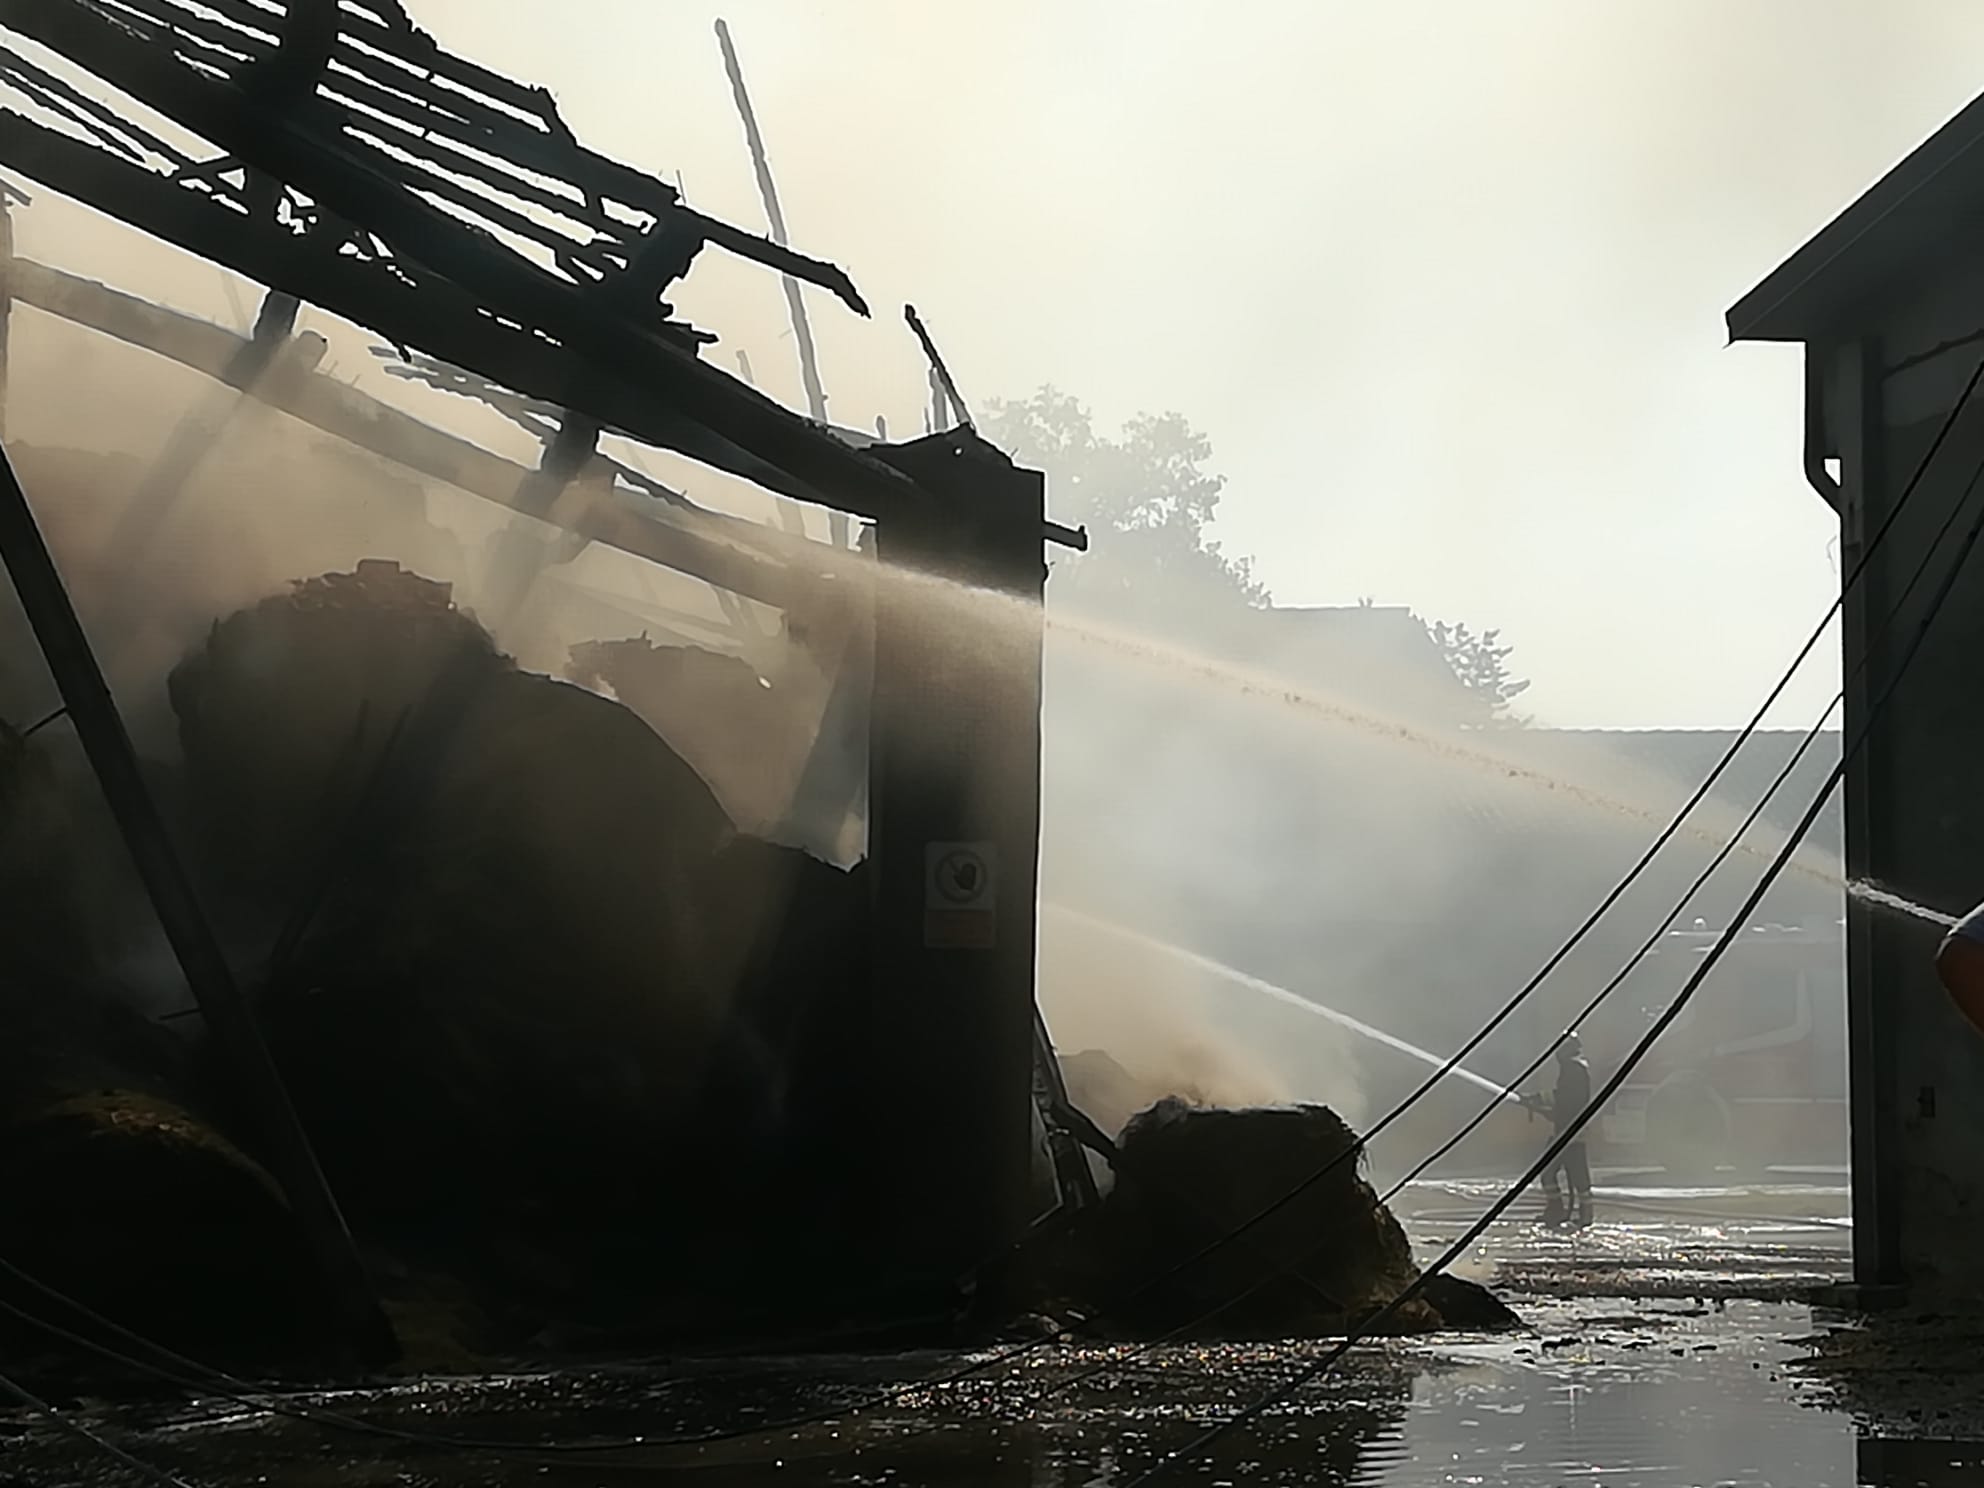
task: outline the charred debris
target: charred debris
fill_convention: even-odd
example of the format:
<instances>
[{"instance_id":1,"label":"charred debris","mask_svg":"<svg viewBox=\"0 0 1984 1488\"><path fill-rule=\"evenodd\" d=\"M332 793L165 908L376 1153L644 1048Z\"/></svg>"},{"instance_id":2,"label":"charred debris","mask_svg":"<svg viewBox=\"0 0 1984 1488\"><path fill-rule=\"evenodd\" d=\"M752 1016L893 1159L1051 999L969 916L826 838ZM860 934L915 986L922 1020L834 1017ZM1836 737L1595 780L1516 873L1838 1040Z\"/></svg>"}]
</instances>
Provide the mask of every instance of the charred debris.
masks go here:
<instances>
[{"instance_id":1,"label":"charred debris","mask_svg":"<svg viewBox=\"0 0 1984 1488\"><path fill-rule=\"evenodd\" d=\"M32 1318L90 1336L104 1318L211 1363L307 1369L680 1347L959 1338L1042 1313L1107 1331L1330 1332L1371 1314L1416 1276L1404 1237L1348 1156L1355 1136L1326 1108L1215 1112L1170 1099L1105 1132L1086 1117L1099 1061L1058 1063L1032 1003L1034 858L1038 836L1039 627L954 660L886 582L903 567L1041 602L1042 543L1085 540L1045 522L1039 483L962 427L894 447L796 416L697 356L709 336L675 320L662 295L712 243L867 311L842 271L689 209L670 186L583 148L546 94L442 51L392 3L0 0L0 166L271 287L246 338L21 259L0 264L5 294L207 374L225 396L181 432L86 575L124 623L145 615L144 555L244 397L518 515L491 558L494 601L507 613L557 564L598 543L704 581L741 634L762 606L812 658L825 701L803 725L741 655L645 638L578 644L557 668L520 666L443 583L388 558L307 576L232 610L149 673L159 727L119 717L32 512L57 489L117 483L100 457L16 450L2 554L23 606L1 637L11 709L47 661L68 716L0 725L0 1095L0 1289L9 1357L76 1358ZM486 403L544 438L538 469L517 467L320 374L322 344L294 327L301 306L319 306L383 337L402 374ZM605 455L605 433L670 450L837 516L826 541L718 515ZM980 954L931 937L922 849L946 841L995 846L1003 883ZM1334 1176L1206 1267L1179 1263L1335 1157ZM1506 1320L1483 1295L1453 1287L1400 1315L1407 1329ZM807 850L851 817L868 827L849 868ZM754 754L798 761L799 790L766 794ZM192 155L137 122L149 112L206 145ZM62 60L87 93L12 45L19 38ZM160 964L191 997L159 1005Z\"/></svg>"}]
</instances>

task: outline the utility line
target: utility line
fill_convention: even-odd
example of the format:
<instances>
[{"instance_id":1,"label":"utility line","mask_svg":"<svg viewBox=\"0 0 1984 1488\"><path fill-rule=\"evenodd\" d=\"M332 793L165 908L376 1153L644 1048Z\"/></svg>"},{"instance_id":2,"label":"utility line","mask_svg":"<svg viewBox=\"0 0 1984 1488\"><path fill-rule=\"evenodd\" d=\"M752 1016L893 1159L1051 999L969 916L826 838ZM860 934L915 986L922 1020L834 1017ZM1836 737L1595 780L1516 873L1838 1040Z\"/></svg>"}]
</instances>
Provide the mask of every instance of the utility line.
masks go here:
<instances>
[{"instance_id":1,"label":"utility line","mask_svg":"<svg viewBox=\"0 0 1984 1488\"><path fill-rule=\"evenodd\" d=\"M1301 1369L1284 1385L1266 1393L1133 1480L1128 1488L1139 1488L1197 1458L1228 1433L1254 1420L1330 1369L1405 1304L1419 1296L1429 1281L1454 1263L1547 1171L1623 1084L1661 1036L1685 1010L1799 847L1845 772L1850 754L1844 753L1794 829L1698 967L1589 1104L1556 1137L1517 1182L1508 1188L1450 1247L1378 1313L1317 1360ZM1979 512L1900 660L1874 700L1854 742L1855 748L1866 738L1914 660L1984 530L1984 511ZM1966 497L1984 474L1982 464L1965 489Z\"/></svg>"},{"instance_id":2,"label":"utility line","mask_svg":"<svg viewBox=\"0 0 1984 1488\"><path fill-rule=\"evenodd\" d=\"M1873 554L1892 529L1903 509L1915 494L1937 452L1943 447L1957 420L1984 379L1984 361L1980 364L1894 505L1871 538L1842 585L1842 591L1750 721L1667 827L1614 889L1538 973L1471 1039L1371 1130L1270 1205L1118 1301L1118 1308L1149 1294L1265 1222L1348 1161L1354 1160L1374 1138L1403 1116L1456 1068L1527 1000L1643 872L1707 794L1809 656L1843 602L1844 592L1862 577ZM538 1452L566 1457L664 1447L708 1445L820 1424L878 1408L977 1375L1073 1337L1100 1320L1091 1318L1023 1344L1003 1350L936 1377L882 1392L864 1400L815 1410L773 1425L668 1438L630 1438L592 1443L560 1443L531 1448L517 1444L394 1430L333 1413L292 1408L282 1412L345 1429L441 1447L508 1452ZM1786 765L1764 797L1710 865L1710 873L1731 854L1816 736L1816 728ZM1902 596L1904 602L1927 569L1928 563L1963 507L1960 497L1928 548ZM175 1356L176 1361L198 1374L223 1380L237 1389L253 1392L253 1386L193 1361ZM1580 1023L1658 941L1659 931L1579 1017ZM1436 1160L1478 1126L1499 1103L1493 1103L1427 1161ZM1206 1322L1204 1317L1135 1350L1129 1358ZM1706 872L1683 898L1666 924L1679 916L1707 876ZM86 1315L90 1315L70 1299L41 1286L43 1291ZM1548 1058L1549 1050L1517 1080L1525 1079ZM135 1335L128 1335L133 1341L155 1350L159 1347ZM116 1327L103 1318L91 1317L100 1326ZM1844 756L1834 778L1842 773L1850 752ZM1235 1304L1227 1302L1209 1318ZM1256 1289L1279 1276L1262 1279ZM251 1400L266 1401L266 1397L250 1395ZM0 1259L0 1268L14 1270ZM185 1385L190 1381L180 1377L175 1382ZM1425 1169L1423 1162L1412 1177ZM34 1281L16 1271L22 1280ZM1787 845L1795 849L1798 838Z\"/></svg>"},{"instance_id":3,"label":"utility line","mask_svg":"<svg viewBox=\"0 0 1984 1488\"><path fill-rule=\"evenodd\" d=\"M1845 700L1845 687L1841 687L1731 838L1690 885L1681 900L1615 976L1578 1013L1568 1028L1576 1031L1650 953L1750 830L1822 733L1827 722ZM1921 558L1879 628L1875 639L1883 638L1927 574L1935 556L1984 481L1984 464L1979 465L1926 545ZM1496 1101L1486 1106L1452 1137L1420 1161L1383 1196L1386 1203L1483 1124L1500 1106ZM1944 602L1964 561L1984 529L1984 511L1965 536L1951 570L1926 613L1924 624ZM1838 779L1870 738L1873 721L1873 716L1846 742L1834 779ZM1517 1086L1537 1073L1556 1051L1553 1042L1512 1082ZM1867 662L1864 654L1852 674L1857 675Z\"/></svg>"},{"instance_id":4,"label":"utility line","mask_svg":"<svg viewBox=\"0 0 1984 1488\"><path fill-rule=\"evenodd\" d=\"M1574 1031L1611 995L1667 931L1713 872L1730 856L1741 837L1753 824L1786 781L1840 701L1835 698L1731 839L1689 889L1687 894L1615 977L1582 1009L1569 1026ZM1060 1388L1071 1389L1100 1375L1114 1372L1128 1363L1182 1337L1195 1336L1226 1313L1252 1299L1281 1278L1281 1272L1272 1270L1235 1296L1223 1300L1207 1311L1088 1370L1072 1376ZM1439 1159L1452 1150L1504 1104L1499 1098L1488 1103L1463 1127L1381 1195L1378 1202L1386 1206ZM1553 1042L1512 1083L1517 1086L1536 1072L1552 1056L1557 1045Z\"/></svg>"},{"instance_id":5,"label":"utility line","mask_svg":"<svg viewBox=\"0 0 1984 1488\"><path fill-rule=\"evenodd\" d=\"M1853 567L1842 582L1840 595L1833 600L1826 613L1748 723L1740 732L1705 779L1700 783L1669 824L1659 835L1635 864L1559 949L1515 996L1505 1003L1495 1016L1434 1073L1370 1130L1330 1161L1311 1174L1300 1183L1265 1208L1159 1276L1135 1290L1126 1301L1146 1295L1245 1235L1280 1211L1348 1161L1352 1161L1365 1150L1373 1139L1403 1116L1443 1080L1449 1077L1454 1069L1502 1025L1528 998L1534 994L1570 953L1596 926L1599 921L1618 901L1630 887L1646 870L1660 851L1676 834L1689 816L1707 795L1743 746L1754 734L1771 707L1776 703L1811 653L1843 605L1845 595L1864 575L1875 553L1892 530L1897 520L1916 493L1935 457L1947 441L1958 419L1968 406L1984 376L1984 362L1980 362L1972 374L1957 402L1945 420L1907 483L1891 508L1867 543ZM865 1400L809 1413L775 1425L750 1427L745 1429L663 1439L651 1438L628 1438L611 1442L563 1444L553 1444L538 1448L520 1448L518 1444L450 1437L398 1431L330 1413L315 1411L305 1413L305 1418L377 1435L434 1445L467 1449L512 1452L519 1450L563 1454L597 1453L654 1447L704 1445L785 1431L811 1424L819 1424L877 1408L913 1395L976 1375L1048 1346L1068 1340L1084 1328L1092 1327L1097 1319L1091 1318L1073 1327L1066 1327L1017 1347L997 1352L962 1368L941 1376L881 1393ZM1839 766L1835 768L1827 787L1827 791L1818 798L1804 825L1788 841L1761 882L1760 888L1765 887L1777 877L1796 849L1824 801L1826 794L1843 774L1849 754L1843 755ZM1450 1259L1444 1259L1424 1275L1408 1292L1403 1294L1353 1338L1346 1341L1345 1347L1368 1334L1377 1321L1390 1315L1411 1296L1415 1296L1427 1278L1445 1265L1451 1263ZM1719 949L1711 952L1708 960L1692 979L1683 994L1654 1027L1656 1033L1670 1023L1677 1010L1684 1002L1720 953ZM1492 1209L1490 1221L1507 1209L1542 1169L1540 1164ZM213 1378L227 1380L231 1385L252 1391L252 1387L203 1365L182 1358L177 1361L195 1371ZM1718 855L1716 863L1723 861L1733 850L1736 843L1761 812L1763 804L1762 801L1744 825ZM1485 1111L1434 1156L1442 1155L1487 1117ZM1955 577L1963 559L1960 555L1957 567L1952 569L1943 590L1929 612L1932 617L1940 605ZM1601 1099L1593 1103L1592 1111L1616 1088L1616 1084L1630 1068L1630 1064L1615 1077L1615 1083L1608 1086ZM1787 766L1765 797L1766 802L1787 776L1791 767ZM1743 910L1736 924L1747 918L1756 900L1762 898L1759 891ZM1967 556L1977 537L1977 529L1973 528L1965 544L1963 555ZM1477 1236L1478 1230L1464 1236L1460 1247L1452 1254L1456 1255ZM1557 1150L1567 1143L1561 1139L1545 1155L1545 1160L1553 1160ZM1947 531L1956 514L1954 510L1938 534L1938 542ZM1677 918L1695 891L1691 889L1675 912L1673 918ZM1633 961L1628 963L1627 972L1639 961L1654 942L1650 942ZM137 1342L155 1350L160 1347L134 1335L127 1335ZM1794 764L1812 740L1809 736L1793 759ZM1581 1122L1570 1129L1573 1133L1581 1128L1590 1115L1589 1109ZM1917 580L1926 568L1929 554L1925 554L1924 563L1915 576ZM1608 986L1607 992L1624 979L1625 971ZM1521 1078L1526 1078L1544 1061L1540 1059ZM1920 639L1919 633L1914 646L1908 654L1912 658L1915 649L1919 649ZM0 1260L0 1267L13 1271L12 1267ZM1602 993L1590 1006L1595 1006L1607 993ZM101 1325L107 1324L107 1319L92 1318ZM62 1298L70 1307L78 1306L69 1299ZM1892 683L1882 696L1883 701L1892 688ZM1341 1357L1342 1350L1337 1350L1331 1357ZM1498 1102L1489 1107L1490 1112L1497 1107ZM52 1296L60 1296L43 1287ZM1962 501L1960 497L1957 510L1961 509ZM16 1271L23 1279L33 1281ZM1894 680L1898 680L1900 674L1898 670ZM1633 1062L1642 1056L1635 1054ZM28 1315L27 1321L37 1321ZM1648 1048L1651 1041L1643 1041ZM1725 943L1729 935L1725 931ZM1973 477L1972 488L1977 480ZM1930 553L1935 549L1932 542ZM1477 1229L1486 1229L1484 1224ZM1863 729L1861 738L1866 737ZM1547 1059L1549 1051L1542 1058Z\"/></svg>"},{"instance_id":6,"label":"utility line","mask_svg":"<svg viewBox=\"0 0 1984 1488\"><path fill-rule=\"evenodd\" d=\"M1863 577L1874 554L1892 530L1984 378L1984 360L1980 362L1889 513L1885 516L1841 585L1841 591L1754 714L1668 824L1624 876L1523 987L1459 1049L1354 1144L1234 1230L1231 1234L1188 1259L1184 1266L1196 1265L1237 1237L1265 1222L1359 1154L1438 1086L1528 1001L1651 865L1656 856L1671 841L1762 724L1842 608L1846 592ZM1934 548L1932 544L1917 572L1918 579ZM1739 843L1748 821L1730 841ZM1726 845L1719 856L1726 858L1735 847ZM1950 521L1963 505L1960 497ZM1864 655L1855 671L1866 665Z\"/></svg>"},{"instance_id":7,"label":"utility line","mask_svg":"<svg viewBox=\"0 0 1984 1488\"><path fill-rule=\"evenodd\" d=\"M55 1428L138 1473L148 1481L170 1488L196 1488L192 1483L166 1470L137 1457L58 1409L4 1374L0 1374L0 1393L39 1416Z\"/></svg>"}]
</instances>

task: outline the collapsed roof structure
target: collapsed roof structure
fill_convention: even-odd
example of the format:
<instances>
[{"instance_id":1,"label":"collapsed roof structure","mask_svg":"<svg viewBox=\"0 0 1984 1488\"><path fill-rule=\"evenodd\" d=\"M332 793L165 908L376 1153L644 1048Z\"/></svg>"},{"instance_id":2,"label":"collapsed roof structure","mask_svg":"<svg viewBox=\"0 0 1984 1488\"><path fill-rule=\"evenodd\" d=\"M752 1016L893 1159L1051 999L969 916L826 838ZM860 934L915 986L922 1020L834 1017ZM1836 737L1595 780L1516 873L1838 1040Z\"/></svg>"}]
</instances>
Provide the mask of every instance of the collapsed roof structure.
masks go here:
<instances>
[{"instance_id":1,"label":"collapsed roof structure","mask_svg":"<svg viewBox=\"0 0 1984 1488\"><path fill-rule=\"evenodd\" d=\"M301 299L587 422L566 441L588 449L601 429L676 451L781 495L875 520L925 499L906 476L696 356L713 337L677 319L663 296L710 244L827 290L857 314L869 310L844 271L687 208L674 186L587 149L571 134L550 94L443 51L393 0L361 5L309 0L286 6L243 0L196 6L171 0L5 0L0 28L55 52L119 95L109 102L37 62L18 42L0 43L0 80L36 113L0 108L0 160L30 178L276 290L257 330L264 348L287 330ZM212 147L175 142L145 117L154 114ZM245 364L229 380L246 383L258 368Z\"/></svg>"},{"instance_id":2,"label":"collapsed roof structure","mask_svg":"<svg viewBox=\"0 0 1984 1488\"><path fill-rule=\"evenodd\" d=\"M876 1063L919 1071L900 1099L924 1115L893 1156L914 1183L895 1186L883 1233L949 1278L1002 1241L1024 1199L1034 1022L1032 988L1039 797L1039 626L1043 540L1084 546L1084 537L1045 522L1042 484L962 428L903 445L871 444L794 413L697 354L714 337L678 319L664 296L709 246L744 257L869 313L845 271L688 208L675 187L582 145L548 93L446 52L390 0L0 0L0 166L267 287L253 336L243 337L36 264L0 265L0 291L175 359L373 452L520 512L791 612L865 589L873 617L869 854L874 893ZM541 467L529 473L318 374L293 326L304 302L373 331L411 376L521 412L546 437ZM673 451L776 494L874 523L873 540L853 549L717 514L604 458L603 433ZM878 580L887 567L912 568L1021 598L1034 618L961 655L928 623L927 602ZM973 865L963 910L935 905L938 872L961 861ZM168 451L147 495L161 509L184 470ZM940 1017L924 995L935 980L954 995Z\"/></svg>"}]
</instances>

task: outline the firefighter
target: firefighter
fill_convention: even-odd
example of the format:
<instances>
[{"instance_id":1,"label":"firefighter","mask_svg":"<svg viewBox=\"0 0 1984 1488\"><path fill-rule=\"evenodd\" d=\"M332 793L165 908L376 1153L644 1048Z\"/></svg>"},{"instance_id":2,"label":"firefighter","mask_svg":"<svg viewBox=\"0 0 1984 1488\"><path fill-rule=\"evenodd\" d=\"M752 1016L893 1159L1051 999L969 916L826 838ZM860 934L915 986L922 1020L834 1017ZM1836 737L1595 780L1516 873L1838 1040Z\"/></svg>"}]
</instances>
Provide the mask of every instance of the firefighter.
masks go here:
<instances>
[{"instance_id":1,"label":"firefighter","mask_svg":"<svg viewBox=\"0 0 1984 1488\"><path fill-rule=\"evenodd\" d=\"M1587 1152L1581 1136L1565 1145L1543 1177L1546 1198L1543 1222L1549 1225L1569 1224L1582 1230L1592 1223L1591 1177ZM1580 1035L1574 1030L1567 1032L1557 1047L1558 1077L1553 1094L1536 1102L1560 1133L1581 1116L1590 1103L1592 1092L1590 1069L1583 1055Z\"/></svg>"},{"instance_id":2,"label":"firefighter","mask_svg":"<svg viewBox=\"0 0 1984 1488\"><path fill-rule=\"evenodd\" d=\"M1936 956L1936 967L1940 980L1962 1014L1977 1029L1984 1032L1984 905L1979 905L1953 927L1943 941Z\"/></svg>"}]
</instances>

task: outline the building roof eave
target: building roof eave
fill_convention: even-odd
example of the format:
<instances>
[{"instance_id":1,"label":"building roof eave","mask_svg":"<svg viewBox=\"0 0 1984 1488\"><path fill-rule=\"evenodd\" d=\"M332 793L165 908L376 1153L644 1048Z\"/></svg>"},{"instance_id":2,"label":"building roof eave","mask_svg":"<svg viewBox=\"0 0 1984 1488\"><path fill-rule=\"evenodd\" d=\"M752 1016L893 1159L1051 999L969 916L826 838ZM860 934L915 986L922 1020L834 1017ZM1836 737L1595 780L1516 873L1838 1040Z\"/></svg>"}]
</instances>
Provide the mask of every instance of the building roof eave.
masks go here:
<instances>
[{"instance_id":1,"label":"building roof eave","mask_svg":"<svg viewBox=\"0 0 1984 1488\"><path fill-rule=\"evenodd\" d=\"M1734 305L1725 316L1730 342L1757 341L1796 342L1817 340L1848 325L1901 276L1918 277L1924 268L1954 260L1969 241L1968 227L1984 225L1984 96L1978 97L1915 149Z\"/></svg>"}]
</instances>

